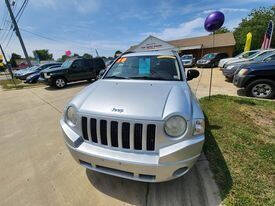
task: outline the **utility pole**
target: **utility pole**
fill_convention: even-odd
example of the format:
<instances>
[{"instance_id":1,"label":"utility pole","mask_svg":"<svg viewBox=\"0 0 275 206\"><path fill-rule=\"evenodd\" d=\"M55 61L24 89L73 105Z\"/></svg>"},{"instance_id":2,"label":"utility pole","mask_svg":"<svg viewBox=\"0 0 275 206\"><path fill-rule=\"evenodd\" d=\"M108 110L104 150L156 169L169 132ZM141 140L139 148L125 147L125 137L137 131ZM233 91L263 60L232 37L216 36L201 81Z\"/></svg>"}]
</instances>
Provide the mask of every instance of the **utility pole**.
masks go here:
<instances>
[{"instance_id":1,"label":"utility pole","mask_svg":"<svg viewBox=\"0 0 275 206\"><path fill-rule=\"evenodd\" d=\"M6 58L6 56L4 52L1 44L0 43L0 48L6 63L6 65L8 68L10 74L13 82L16 88L16 84L13 78L13 74L10 66Z\"/></svg>"},{"instance_id":2,"label":"utility pole","mask_svg":"<svg viewBox=\"0 0 275 206\"><path fill-rule=\"evenodd\" d=\"M14 26L15 32L17 36L18 37L24 53L24 55L29 66L31 66L31 62L30 60L26 49L21 35L19 29L15 18L11 8L9 0L5 0L6 5L8 9L10 16Z\"/></svg>"}]
</instances>

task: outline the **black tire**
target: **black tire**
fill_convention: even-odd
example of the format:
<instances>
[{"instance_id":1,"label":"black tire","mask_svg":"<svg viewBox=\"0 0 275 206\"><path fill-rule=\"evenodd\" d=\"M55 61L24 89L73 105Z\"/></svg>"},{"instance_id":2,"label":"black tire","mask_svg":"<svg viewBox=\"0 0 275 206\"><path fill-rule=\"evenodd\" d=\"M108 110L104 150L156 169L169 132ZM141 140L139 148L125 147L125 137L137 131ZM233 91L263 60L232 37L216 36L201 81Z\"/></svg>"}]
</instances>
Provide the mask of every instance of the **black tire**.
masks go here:
<instances>
[{"instance_id":1,"label":"black tire","mask_svg":"<svg viewBox=\"0 0 275 206\"><path fill-rule=\"evenodd\" d=\"M274 97L275 95L275 81L274 81L267 79L259 79L250 83L246 88L246 92L247 96L250 96L258 98L264 98L269 99Z\"/></svg>"},{"instance_id":2,"label":"black tire","mask_svg":"<svg viewBox=\"0 0 275 206\"><path fill-rule=\"evenodd\" d=\"M53 83L56 88L64 88L67 84L67 82L65 78L61 77L57 77L54 79L54 83Z\"/></svg>"}]
</instances>

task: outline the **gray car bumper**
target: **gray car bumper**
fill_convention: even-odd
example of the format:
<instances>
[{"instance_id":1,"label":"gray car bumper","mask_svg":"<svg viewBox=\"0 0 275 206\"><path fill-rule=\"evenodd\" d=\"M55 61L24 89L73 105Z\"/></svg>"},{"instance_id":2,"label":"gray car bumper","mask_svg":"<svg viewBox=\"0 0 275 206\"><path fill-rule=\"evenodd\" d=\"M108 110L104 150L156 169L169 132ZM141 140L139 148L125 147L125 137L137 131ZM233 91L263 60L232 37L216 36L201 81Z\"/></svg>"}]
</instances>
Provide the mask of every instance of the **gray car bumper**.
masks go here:
<instances>
[{"instance_id":1,"label":"gray car bumper","mask_svg":"<svg viewBox=\"0 0 275 206\"><path fill-rule=\"evenodd\" d=\"M95 144L84 142L81 137L74 132L63 120L60 121L66 144L68 147L70 152L75 160L83 166L91 170L121 177L146 182L158 182L167 181L181 176L190 170L200 155L204 140L204 136L198 136L191 139L184 140L176 144L159 149L158 152L132 152L120 150L115 150L107 147L99 146Z\"/></svg>"}]
</instances>

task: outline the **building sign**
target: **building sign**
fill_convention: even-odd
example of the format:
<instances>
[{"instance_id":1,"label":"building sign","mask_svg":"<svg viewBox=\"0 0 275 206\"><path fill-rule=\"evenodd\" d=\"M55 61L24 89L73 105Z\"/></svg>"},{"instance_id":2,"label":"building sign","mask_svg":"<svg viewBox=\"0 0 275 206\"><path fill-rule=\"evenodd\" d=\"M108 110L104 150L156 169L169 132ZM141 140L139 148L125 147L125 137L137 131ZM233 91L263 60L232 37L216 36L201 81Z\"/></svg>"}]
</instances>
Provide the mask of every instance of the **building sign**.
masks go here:
<instances>
[{"instance_id":1,"label":"building sign","mask_svg":"<svg viewBox=\"0 0 275 206\"><path fill-rule=\"evenodd\" d=\"M151 51L168 50L178 50L177 47L174 46L162 40L152 36L150 36L147 38L136 47L133 51L136 52Z\"/></svg>"}]
</instances>

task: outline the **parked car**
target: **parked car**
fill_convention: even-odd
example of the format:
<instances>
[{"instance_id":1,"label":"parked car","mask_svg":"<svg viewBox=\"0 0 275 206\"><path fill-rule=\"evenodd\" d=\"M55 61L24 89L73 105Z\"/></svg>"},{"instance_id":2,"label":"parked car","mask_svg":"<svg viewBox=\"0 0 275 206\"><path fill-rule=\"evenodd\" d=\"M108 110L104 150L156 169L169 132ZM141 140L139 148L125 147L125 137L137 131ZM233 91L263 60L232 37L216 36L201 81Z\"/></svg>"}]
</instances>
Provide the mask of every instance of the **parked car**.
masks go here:
<instances>
[{"instance_id":1,"label":"parked car","mask_svg":"<svg viewBox=\"0 0 275 206\"><path fill-rule=\"evenodd\" d=\"M234 76L234 80L233 81L234 85L240 88L245 88L245 89L247 96L251 96L259 98L273 98L275 95L275 60L273 59L267 62L263 62L252 64L247 65L246 67L242 69Z\"/></svg>"},{"instance_id":2,"label":"parked car","mask_svg":"<svg viewBox=\"0 0 275 206\"><path fill-rule=\"evenodd\" d=\"M105 64L102 58L98 57L97 58L89 59L77 57L78 58L72 58L67 60L63 63L61 67L46 70L42 72L39 81L42 82L46 83L47 85L54 86L58 88L62 88L66 86L67 83L77 81L84 80L88 80L90 81L96 78L100 70L105 69Z\"/></svg>"},{"instance_id":3,"label":"parked car","mask_svg":"<svg viewBox=\"0 0 275 206\"><path fill-rule=\"evenodd\" d=\"M271 51L268 51L261 54L263 55L258 55L257 57L252 59L248 59L247 61L243 62L236 63L232 63L232 64L228 66L223 69L223 75L229 80L233 80L234 75L242 68L247 67L245 66L251 64L256 63L265 62L269 61L275 57L275 51L269 50Z\"/></svg>"},{"instance_id":4,"label":"parked car","mask_svg":"<svg viewBox=\"0 0 275 206\"><path fill-rule=\"evenodd\" d=\"M258 52L260 50L250 50L252 51L247 51L240 54L234 57L222 59L220 60L218 66L221 68L223 68L227 62L229 64L233 61L241 59L246 59L250 57L252 55Z\"/></svg>"},{"instance_id":5,"label":"parked car","mask_svg":"<svg viewBox=\"0 0 275 206\"><path fill-rule=\"evenodd\" d=\"M36 72L30 75L26 78L25 83L33 84L37 83L42 71L45 71L43 70L37 70ZM60 67L62 65L56 65L52 66L45 69L52 69Z\"/></svg>"},{"instance_id":6,"label":"parked car","mask_svg":"<svg viewBox=\"0 0 275 206\"><path fill-rule=\"evenodd\" d=\"M33 71L39 67L40 66L31 66L33 67L28 67L24 69L17 70L13 70L13 75L16 79L19 75L20 76L25 73L32 71Z\"/></svg>"},{"instance_id":7,"label":"parked car","mask_svg":"<svg viewBox=\"0 0 275 206\"><path fill-rule=\"evenodd\" d=\"M241 63L245 62L250 61L258 57L259 56L265 55L265 53L270 52L275 50L275 49L271 49L267 50L260 50L254 54L249 57L250 58L245 59L241 58L243 59L240 59L228 62L229 63L225 63L224 68L225 68L232 65L237 63Z\"/></svg>"},{"instance_id":8,"label":"parked car","mask_svg":"<svg viewBox=\"0 0 275 206\"><path fill-rule=\"evenodd\" d=\"M209 53L205 55L200 59L198 60L196 64L198 68L199 67L214 67L218 66L218 64L220 60L228 57L228 54L224 53Z\"/></svg>"},{"instance_id":9,"label":"parked car","mask_svg":"<svg viewBox=\"0 0 275 206\"><path fill-rule=\"evenodd\" d=\"M186 67L193 67L195 64L195 57L194 59L193 54L185 54L187 55L182 55L181 58L181 60L184 66L184 67L188 68Z\"/></svg>"},{"instance_id":10,"label":"parked car","mask_svg":"<svg viewBox=\"0 0 275 206\"><path fill-rule=\"evenodd\" d=\"M196 99L188 86L187 81L199 76L199 71L190 68L185 76L183 66L177 53L163 50L124 54L105 72L102 78L87 87L72 99L65 108L65 112L60 122L63 131L66 144L75 160L81 165L91 170L134 180L149 182L158 182L165 181L179 177L189 171L200 155L204 140L204 116Z\"/></svg>"},{"instance_id":11,"label":"parked car","mask_svg":"<svg viewBox=\"0 0 275 206\"><path fill-rule=\"evenodd\" d=\"M30 68L24 69L14 73L14 77L19 79L22 80L26 80L27 77L32 74L43 70L49 67L54 66L61 66L61 63L46 63L48 64L44 64L39 66L34 66Z\"/></svg>"}]
</instances>

